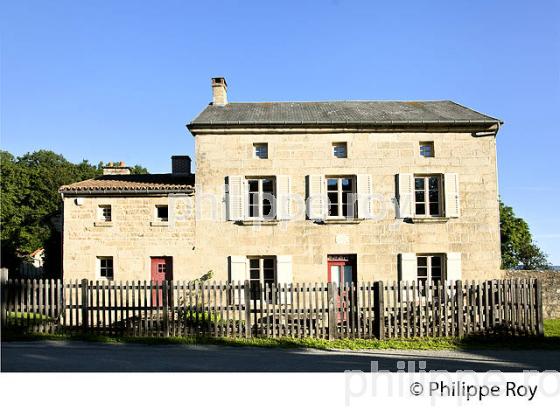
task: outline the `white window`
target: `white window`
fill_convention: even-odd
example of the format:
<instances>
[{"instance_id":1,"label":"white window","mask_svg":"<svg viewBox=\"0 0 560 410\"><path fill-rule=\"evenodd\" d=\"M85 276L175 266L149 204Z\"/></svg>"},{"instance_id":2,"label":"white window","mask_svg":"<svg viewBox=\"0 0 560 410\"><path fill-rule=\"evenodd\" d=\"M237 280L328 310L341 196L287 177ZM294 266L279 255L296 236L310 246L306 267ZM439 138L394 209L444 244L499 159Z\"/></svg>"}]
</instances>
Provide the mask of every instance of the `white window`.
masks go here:
<instances>
[{"instance_id":1,"label":"white window","mask_svg":"<svg viewBox=\"0 0 560 410\"><path fill-rule=\"evenodd\" d=\"M351 218L355 218L356 187L355 178L346 176L347 177L327 177L328 212L328 217L334 219Z\"/></svg>"},{"instance_id":2,"label":"white window","mask_svg":"<svg viewBox=\"0 0 560 410\"><path fill-rule=\"evenodd\" d=\"M333 143L333 153L334 157L339 158L347 158L347 143L345 142L335 142L337 143Z\"/></svg>"},{"instance_id":3,"label":"white window","mask_svg":"<svg viewBox=\"0 0 560 410\"><path fill-rule=\"evenodd\" d=\"M414 175L414 184L415 216L424 217L437 217L442 216L442 179L440 175Z\"/></svg>"},{"instance_id":4,"label":"white window","mask_svg":"<svg viewBox=\"0 0 560 410\"><path fill-rule=\"evenodd\" d=\"M251 300L260 300L262 291L264 293L268 285L268 292L262 295L264 301L271 302L271 285L276 283L275 258L271 256L261 257L262 256L254 257L248 257L249 263L249 278L251 289Z\"/></svg>"},{"instance_id":5,"label":"white window","mask_svg":"<svg viewBox=\"0 0 560 410\"><path fill-rule=\"evenodd\" d=\"M424 157L434 157L435 155L434 148L434 144L431 140L426 142L420 142L420 155Z\"/></svg>"},{"instance_id":6,"label":"white window","mask_svg":"<svg viewBox=\"0 0 560 410\"><path fill-rule=\"evenodd\" d=\"M275 182L274 178L248 178L247 181L248 203L248 210L247 215L249 219L274 219L276 214L275 205Z\"/></svg>"},{"instance_id":7,"label":"white window","mask_svg":"<svg viewBox=\"0 0 560 410\"><path fill-rule=\"evenodd\" d=\"M112 214L111 205L100 205L98 211L98 219L105 222L111 222L112 218Z\"/></svg>"},{"instance_id":8,"label":"white window","mask_svg":"<svg viewBox=\"0 0 560 410\"><path fill-rule=\"evenodd\" d=\"M267 159L268 157L268 144L266 143L255 143L254 145L253 143L254 151L254 157L256 158L263 159Z\"/></svg>"},{"instance_id":9,"label":"white window","mask_svg":"<svg viewBox=\"0 0 560 410\"><path fill-rule=\"evenodd\" d=\"M97 258L98 262L98 274L100 278L103 278L109 280L113 280L114 276L113 261L113 257L99 257Z\"/></svg>"},{"instance_id":10,"label":"white window","mask_svg":"<svg viewBox=\"0 0 560 410\"><path fill-rule=\"evenodd\" d=\"M439 282L445 280L445 268L444 264L445 260L445 255L441 254L436 254L432 255L426 254L419 254L417 257L417 278L424 286L426 283Z\"/></svg>"},{"instance_id":11,"label":"white window","mask_svg":"<svg viewBox=\"0 0 560 410\"><path fill-rule=\"evenodd\" d=\"M168 220L168 206L166 205L157 205L156 208L156 220L160 221L161 222L167 222Z\"/></svg>"}]
</instances>

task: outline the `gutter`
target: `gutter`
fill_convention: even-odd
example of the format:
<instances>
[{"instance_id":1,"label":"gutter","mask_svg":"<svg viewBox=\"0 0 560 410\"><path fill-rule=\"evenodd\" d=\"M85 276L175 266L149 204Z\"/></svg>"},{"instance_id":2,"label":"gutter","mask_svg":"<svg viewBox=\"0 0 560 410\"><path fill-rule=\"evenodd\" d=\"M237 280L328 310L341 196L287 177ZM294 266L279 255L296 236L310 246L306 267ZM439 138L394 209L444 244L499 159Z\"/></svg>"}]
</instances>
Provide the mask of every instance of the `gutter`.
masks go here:
<instances>
[{"instance_id":1,"label":"gutter","mask_svg":"<svg viewBox=\"0 0 560 410\"><path fill-rule=\"evenodd\" d=\"M78 189L67 188L59 190L63 198L65 196L91 196L108 195L131 196L143 196L167 194L179 193L194 194L194 188L186 189L152 189L148 188L144 189L136 189L132 190L128 189Z\"/></svg>"}]
</instances>

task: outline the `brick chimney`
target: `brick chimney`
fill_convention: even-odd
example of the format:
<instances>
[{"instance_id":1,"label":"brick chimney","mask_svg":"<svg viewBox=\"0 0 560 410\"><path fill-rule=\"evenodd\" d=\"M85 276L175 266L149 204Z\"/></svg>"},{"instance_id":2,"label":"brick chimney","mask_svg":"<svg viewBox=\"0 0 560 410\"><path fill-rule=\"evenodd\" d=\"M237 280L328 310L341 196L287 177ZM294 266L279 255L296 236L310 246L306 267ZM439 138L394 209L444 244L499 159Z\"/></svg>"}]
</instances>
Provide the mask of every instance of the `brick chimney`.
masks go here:
<instances>
[{"instance_id":1,"label":"brick chimney","mask_svg":"<svg viewBox=\"0 0 560 410\"><path fill-rule=\"evenodd\" d=\"M212 78L212 82L213 104L214 105L222 106L227 105L228 101L227 100L227 84L225 78L221 77Z\"/></svg>"},{"instance_id":2,"label":"brick chimney","mask_svg":"<svg viewBox=\"0 0 560 410\"><path fill-rule=\"evenodd\" d=\"M171 157L172 163L172 175L191 175L191 157L184 155L175 155Z\"/></svg>"},{"instance_id":3,"label":"brick chimney","mask_svg":"<svg viewBox=\"0 0 560 410\"><path fill-rule=\"evenodd\" d=\"M120 163L116 163L110 162L106 164L106 165L102 167L103 171L103 175L128 175L132 172L131 171L130 167L127 167L123 161L118 162Z\"/></svg>"}]
</instances>

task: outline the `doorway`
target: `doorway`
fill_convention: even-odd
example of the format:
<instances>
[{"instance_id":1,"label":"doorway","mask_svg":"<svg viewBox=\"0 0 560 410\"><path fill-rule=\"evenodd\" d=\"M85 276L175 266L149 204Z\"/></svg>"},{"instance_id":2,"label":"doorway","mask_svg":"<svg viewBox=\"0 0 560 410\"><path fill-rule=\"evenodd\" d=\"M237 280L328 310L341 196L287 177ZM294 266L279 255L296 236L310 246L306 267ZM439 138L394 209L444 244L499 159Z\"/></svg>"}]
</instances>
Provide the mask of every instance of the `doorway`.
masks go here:
<instances>
[{"instance_id":1,"label":"doorway","mask_svg":"<svg viewBox=\"0 0 560 410\"><path fill-rule=\"evenodd\" d=\"M348 287L352 285L356 286L357 282L356 255L328 255L328 282L333 283L336 287L337 318L339 322L344 322L348 320L347 313L352 311L353 304L356 302L356 291L349 294Z\"/></svg>"},{"instance_id":2,"label":"doorway","mask_svg":"<svg viewBox=\"0 0 560 410\"><path fill-rule=\"evenodd\" d=\"M151 257L151 281L159 284L158 289L152 289L152 306L162 306L163 295L162 292L162 284L164 280L169 281L173 280L173 268L172 257ZM172 301L168 296L167 301L170 306ZM168 295L172 294L170 289Z\"/></svg>"}]
</instances>

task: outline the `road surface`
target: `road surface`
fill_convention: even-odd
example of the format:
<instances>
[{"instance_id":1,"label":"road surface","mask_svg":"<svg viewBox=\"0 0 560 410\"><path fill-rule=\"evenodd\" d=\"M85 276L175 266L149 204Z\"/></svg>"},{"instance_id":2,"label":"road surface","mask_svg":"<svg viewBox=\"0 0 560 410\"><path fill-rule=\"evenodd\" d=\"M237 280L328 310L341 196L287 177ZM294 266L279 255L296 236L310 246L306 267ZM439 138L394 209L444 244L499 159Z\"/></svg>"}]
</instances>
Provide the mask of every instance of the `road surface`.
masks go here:
<instances>
[{"instance_id":1,"label":"road surface","mask_svg":"<svg viewBox=\"0 0 560 410\"><path fill-rule=\"evenodd\" d=\"M29 341L1 343L1 371L6 372L211 372L342 372L346 370L370 371L373 362L379 370L396 371L399 361L411 362L418 369L418 361L426 361L426 370L445 370L452 371L463 370L486 371L560 370L560 351L496 350L462 351L414 351L406 350L334 351L324 351L312 349L293 349L196 345L109 344L73 341Z\"/></svg>"}]
</instances>

